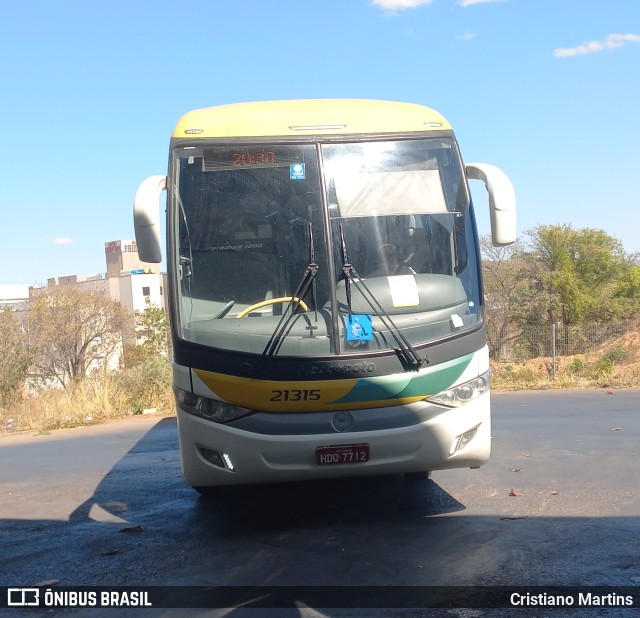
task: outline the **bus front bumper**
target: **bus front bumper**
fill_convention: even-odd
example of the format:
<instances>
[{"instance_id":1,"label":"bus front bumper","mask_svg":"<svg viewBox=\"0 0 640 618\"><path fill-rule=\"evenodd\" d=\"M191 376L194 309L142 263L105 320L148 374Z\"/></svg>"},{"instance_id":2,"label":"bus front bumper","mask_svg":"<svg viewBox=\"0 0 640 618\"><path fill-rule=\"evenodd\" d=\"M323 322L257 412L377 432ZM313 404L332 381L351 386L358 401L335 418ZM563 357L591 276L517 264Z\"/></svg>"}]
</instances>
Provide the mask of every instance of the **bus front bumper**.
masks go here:
<instances>
[{"instance_id":1,"label":"bus front bumper","mask_svg":"<svg viewBox=\"0 0 640 618\"><path fill-rule=\"evenodd\" d=\"M294 481L355 476L395 474L480 466L489 459L491 448L489 392L461 407L449 409L424 402L420 404L432 408L426 421L413 425L376 431L303 435L270 435L242 430L223 424L217 424L177 408L182 470L187 483L194 487ZM368 461L321 464L316 454L317 448L368 445Z\"/></svg>"}]
</instances>

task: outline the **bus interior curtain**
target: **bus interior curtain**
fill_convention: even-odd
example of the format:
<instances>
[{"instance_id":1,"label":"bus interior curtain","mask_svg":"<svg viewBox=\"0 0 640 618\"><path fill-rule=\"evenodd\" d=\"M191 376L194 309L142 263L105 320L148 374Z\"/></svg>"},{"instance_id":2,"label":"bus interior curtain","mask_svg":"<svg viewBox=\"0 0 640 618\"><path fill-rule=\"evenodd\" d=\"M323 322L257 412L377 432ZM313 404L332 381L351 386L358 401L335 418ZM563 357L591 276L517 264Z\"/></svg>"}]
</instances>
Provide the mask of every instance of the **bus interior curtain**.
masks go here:
<instances>
[{"instance_id":1,"label":"bus interior curtain","mask_svg":"<svg viewBox=\"0 0 640 618\"><path fill-rule=\"evenodd\" d=\"M411 214L416 213L448 213L438 170L402 170L404 171L361 173L335 176L335 189L341 216L346 217Z\"/></svg>"}]
</instances>

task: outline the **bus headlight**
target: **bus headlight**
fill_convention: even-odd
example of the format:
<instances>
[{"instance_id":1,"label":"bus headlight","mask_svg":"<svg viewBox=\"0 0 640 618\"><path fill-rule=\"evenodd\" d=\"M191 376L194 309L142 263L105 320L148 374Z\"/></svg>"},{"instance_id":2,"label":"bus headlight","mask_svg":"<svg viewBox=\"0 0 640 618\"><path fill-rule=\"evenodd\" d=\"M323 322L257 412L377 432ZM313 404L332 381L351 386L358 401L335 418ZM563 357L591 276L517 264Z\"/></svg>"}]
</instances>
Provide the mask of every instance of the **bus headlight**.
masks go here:
<instances>
[{"instance_id":1,"label":"bus headlight","mask_svg":"<svg viewBox=\"0 0 640 618\"><path fill-rule=\"evenodd\" d=\"M196 395L174 387L177 404L184 411L217 423L226 423L250 414L254 411L216 400Z\"/></svg>"},{"instance_id":2,"label":"bus headlight","mask_svg":"<svg viewBox=\"0 0 640 618\"><path fill-rule=\"evenodd\" d=\"M474 379L441 392L429 398L427 401L449 407L458 407L476 398L485 393L489 390L491 381L491 370L488 370Z\"/></svg>"}]
</instances>

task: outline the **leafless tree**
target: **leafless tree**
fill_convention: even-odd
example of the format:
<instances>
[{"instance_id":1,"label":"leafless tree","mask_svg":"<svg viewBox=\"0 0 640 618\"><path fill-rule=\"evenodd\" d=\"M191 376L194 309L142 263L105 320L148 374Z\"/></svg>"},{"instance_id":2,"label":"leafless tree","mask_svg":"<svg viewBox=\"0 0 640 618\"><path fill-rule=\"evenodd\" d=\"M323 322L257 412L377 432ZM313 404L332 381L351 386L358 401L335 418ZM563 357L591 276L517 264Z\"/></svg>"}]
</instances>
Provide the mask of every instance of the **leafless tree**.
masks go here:
<instances>
[{"instance_id":1,"label":"leafless tree","mask_svg":"<svg viewBox=\"0 0 640 618\"><path fill-rule=\"evenodd\" d=\"M504 247L496 247L492 245L491 237L487 235L480 238L480 244L483 261L483 276L485 299L487 330L490 352L493 357L500 357L506 345L509 341L518 337L520 332L512 317L512 309L514 298L521 287L521 274L525 266L520 258L521 246L518 241L512 245Z\"/></svg>"},{"instance_id":2,"label":"leafless tree","mask_svg":"<svg viewBox=\"0 0 640 618\"><path fill-rule=\"evenodd\" d=\"M58 380L64 388L85 376L88 371L106 367L125 341L132 336L133 318L120 303L112 300L98 290L84 290L70 286L49 289L31 302L28 321L30 342L35 354L34 365L41 377Z\"/></svg>"},{"instance_id":3,"label":"leafless tree","mask_svg":"<svg viewBox=\"0 0 640 618\"><path fill-rule=\"evenodd\" d=\"M9 405L17 395L28 373L32 358L32 352L28 344L26 334L22 328L22 324L10 309L0 310L0 405Z\"/></svg>"}]
</instances>

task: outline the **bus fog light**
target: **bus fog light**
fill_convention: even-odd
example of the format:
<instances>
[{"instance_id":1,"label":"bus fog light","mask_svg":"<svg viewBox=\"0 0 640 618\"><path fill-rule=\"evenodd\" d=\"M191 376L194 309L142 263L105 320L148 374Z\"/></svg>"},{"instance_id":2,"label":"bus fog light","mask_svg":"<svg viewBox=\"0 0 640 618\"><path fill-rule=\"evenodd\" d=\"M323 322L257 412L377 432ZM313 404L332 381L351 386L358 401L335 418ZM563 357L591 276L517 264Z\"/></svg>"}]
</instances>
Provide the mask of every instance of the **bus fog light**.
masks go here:
<instances>
[{"instance_id":1,"label":"bus fog light","mask_svg":"<svg viewBox=\"0 0 640 618\"><path fill-rule=\"evenodd\" d=\"M235 468L230 456L226 453L202 447L199 449L203 458L210 463L220 468L227 469L233 472Z\"/></svg>"},{"instance_id":2,"label":"bus fog light","mask_svg":"<svg viewBox=\"0 0 640 618\"><path fill-rule=\"evenodd\" d=\"M234 466L230 457L227 453L222 453L222 457L227 468L232 471L236 471L235 470Z\"/></svg>"},{"instance_id":3,"label":"bus fog light","mask_svg":"<svg viewBox=\"0 0 640 618\"><path fill-rule=\"evenodd\" d=\"M449 450L449 456L453 456L454 454L462 449L470 443L476 435L479 425L456 437L453 441Z\"/></svg>"},{"instance_id":4,"label":"bus fog light","mask_svg":"<svg viewBox=\"0 0 640 618\"><path fill-rule=\"evenodd\" d=\"M221 468L225 468L225 462L222 455L217 451L209 449L204 448L200 448L200 452L204 459L216 466Z\"/></svg>"}]
</instances>

